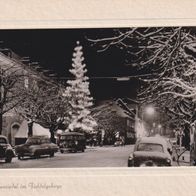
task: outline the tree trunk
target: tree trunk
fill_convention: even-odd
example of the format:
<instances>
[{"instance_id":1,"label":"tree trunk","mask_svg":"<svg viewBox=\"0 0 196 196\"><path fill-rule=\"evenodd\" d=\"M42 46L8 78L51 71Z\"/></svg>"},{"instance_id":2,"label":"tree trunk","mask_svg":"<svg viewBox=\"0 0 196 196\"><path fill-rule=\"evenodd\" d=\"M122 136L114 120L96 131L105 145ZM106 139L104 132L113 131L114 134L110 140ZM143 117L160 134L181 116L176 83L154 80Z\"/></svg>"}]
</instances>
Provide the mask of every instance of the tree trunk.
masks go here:
<instances>
[{"instance_id":1,"label":"tree trunk","mask_svg":"<svg viewBox=\"0 0 196 196\"><path fill-rule=\"evenodd\" d=\"M31 122L28 122L28 137L29 137L33 136L33 121L29 121Z\"/></svg>"},{"instance_id":2,"label":"tree trunk","mask_svg":"<svg viewBox=\"0 0 196 196\"><path fill-rule=\"evenodd\" d=\"M3 124L3 114L0 113L0 136L2 134Z\"/></svg>"},{"instance_id":3,"label":"tree trunk","mask_svg":"<svg viewBox=\"0 0 196 196\"><path fill-rule=\"evenodd\" d=\"M2 69L0 69L0 136L2 134L3 124L3 112L2 114L3 110L3 98L2 100L3 95L2 92L3 94L2 89Z\"/></svg>"},{"instance_id":4,"label":"tree trunk","mask_svg":"<svg viewBox=\"0 0 196 196\"><path fill-rule=\"evenodd\" d=\"M56 126L52 125L49 130L50 132L50 139L52 143L56 143L54 132L55 131L55 127Z\"/></svg>"}]
</instances>

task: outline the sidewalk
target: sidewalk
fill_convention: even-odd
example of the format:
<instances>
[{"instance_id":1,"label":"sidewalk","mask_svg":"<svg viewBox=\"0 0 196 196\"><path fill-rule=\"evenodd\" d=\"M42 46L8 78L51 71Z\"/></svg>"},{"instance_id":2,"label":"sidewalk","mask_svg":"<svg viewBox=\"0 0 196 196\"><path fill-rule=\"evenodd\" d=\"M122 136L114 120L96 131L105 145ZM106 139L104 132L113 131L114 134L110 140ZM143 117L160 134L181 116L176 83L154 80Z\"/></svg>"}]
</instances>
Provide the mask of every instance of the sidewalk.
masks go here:
<instances>
[{"instance_id":1,"label":"sidewalk","mask_svg":"<svg viewBox=\"0 0 196 196\"><path fill-rule=\"evenodd\" d=\"M186 151L180 158L179 160L183 162L186 162L190 163L190 151Z\"/></svg>"},{"instance_id":2,"label":"sidewalk","mask_svg":"<svg viewBox=\"0 0 196 196\"><path fill-rule=\"evenodd\" d=\"M180 156L179 161L179 165L178 164L176 161L173 162L174 167L175 166L190 166L190 151L186 151ZM178 155L175 154L171 157L175 157L175 161L176 160L177 160L176 156Z\"/></svg>"}]
</instances>

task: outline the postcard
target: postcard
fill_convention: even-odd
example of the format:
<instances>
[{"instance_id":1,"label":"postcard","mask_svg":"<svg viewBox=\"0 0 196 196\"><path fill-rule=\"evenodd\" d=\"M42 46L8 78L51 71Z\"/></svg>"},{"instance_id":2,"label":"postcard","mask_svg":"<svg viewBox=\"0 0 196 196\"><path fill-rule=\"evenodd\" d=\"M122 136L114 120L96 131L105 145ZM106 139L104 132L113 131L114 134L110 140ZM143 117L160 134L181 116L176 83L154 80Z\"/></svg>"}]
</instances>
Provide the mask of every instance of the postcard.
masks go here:
<instances>
[{"instance_id":1,"label":"postcard","mask_svg":"<svg viewBox=\"0 0 196 196\"><path fill-rule=\"evenodd\" d=\"M125 0L125 2L109 1L93 3L89 1L80 4L75 2L60 1L55 4L51 1L39 4L14 2L15 12L15 18L10 12L14 6L7 2L4 10L9 10L9 14L0 16L1 23L0 28L0 187L2 195L36 195L40 194L49 195L121 195L125 194L140 195L195 195L195 188L194 183L196 159L196 93L195 89L196 71L196 19L192 13L194 7L182 2L178 4L174 2L166 3L152 1L150 6L145 2L134 2ZM176 9L169 9L172 3ZM67 15L62 13L68 10Z\"/></svg>"}]
</instances>

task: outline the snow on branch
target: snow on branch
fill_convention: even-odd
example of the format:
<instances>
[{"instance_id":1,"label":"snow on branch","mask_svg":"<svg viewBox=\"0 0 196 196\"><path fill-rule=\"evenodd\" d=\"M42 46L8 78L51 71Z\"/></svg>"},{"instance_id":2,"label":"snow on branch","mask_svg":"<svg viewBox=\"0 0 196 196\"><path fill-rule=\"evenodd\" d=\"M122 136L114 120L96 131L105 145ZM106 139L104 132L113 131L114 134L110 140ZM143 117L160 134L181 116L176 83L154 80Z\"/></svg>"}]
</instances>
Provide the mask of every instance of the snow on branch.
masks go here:
<instances>
[{"instance_id":1,"label":"snow on branch","mask_svg":"<svg viewBox=\"0 0 196 196\"><path fill-rule=\"evenodd\" d=\"M182 109L186 106L181 106L182 110L176 106L180 104L181 99L186 100L190 103L191 108L188 109L192 112L193 105L196 100L196 47L196 41L194 28L188 27L150 27L148 28L140 28L116 29L107 37L101 37L94 39L88 39L93 46L97 48L98 51L104 51L112 47L117 47L127 52L127 57L126 61L131 66L149 75L147 77L139 78L143 86L138 91L139 100L144 101L158 102L162 99L161 105L164 109L164 105L169 105L174 112L182 114L183 118L188 121L190 118L189 111Z\"/></svg>"}]
</instances>

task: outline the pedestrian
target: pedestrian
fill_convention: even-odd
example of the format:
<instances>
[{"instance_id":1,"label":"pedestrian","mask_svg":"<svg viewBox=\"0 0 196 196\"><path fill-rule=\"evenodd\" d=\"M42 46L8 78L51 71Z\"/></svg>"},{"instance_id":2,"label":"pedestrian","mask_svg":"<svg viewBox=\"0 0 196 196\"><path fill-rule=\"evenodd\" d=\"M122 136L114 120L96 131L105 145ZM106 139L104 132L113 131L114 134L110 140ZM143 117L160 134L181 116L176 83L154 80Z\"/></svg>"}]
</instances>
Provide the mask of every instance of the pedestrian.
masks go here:
<instances>
[{"instance_id":1,"label":"pedestrian","mask_svg":"<svg viewBox=\"0 0 196 196\"><path fill-rule=\"evenodd\" d=\"M181 126L179 133L179 140L180 144L179 142L180 147L184 146L182 145L182 141L184 136L183 128Z\"/></svg>"},{"instance_id":2,"label":"pedestrian","mask_svg":"<svg viewBox=\"0 0 196 196\"><path fill-rule=\"evenodd\" d=\"M125 136L123 136L123 146L125 146Z\"/></svg>"},{"instance_id":3,"label":"pedestrian","mask_svg":"<svg viewBox=\"0 0 196 196\"><path fill-rule=\"evenodd\" d=\"M178 144L181 148L182 144L183 131L181 127L180 129L176 131L177 142L177 146Z\"/></svg>"},{"instance_id":4,"label":"pedestrian","mask_svg":"<svg viewBox=\"0 0 196 196\"><path fill-rule=\"evenodd\" d=\"M182 146L183 146L188 150L190 150L190 127L188 123L187 122L184 126L182 140Z\"/></svg>"}]
</instances>

